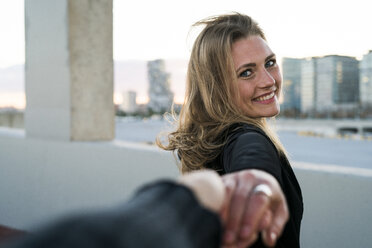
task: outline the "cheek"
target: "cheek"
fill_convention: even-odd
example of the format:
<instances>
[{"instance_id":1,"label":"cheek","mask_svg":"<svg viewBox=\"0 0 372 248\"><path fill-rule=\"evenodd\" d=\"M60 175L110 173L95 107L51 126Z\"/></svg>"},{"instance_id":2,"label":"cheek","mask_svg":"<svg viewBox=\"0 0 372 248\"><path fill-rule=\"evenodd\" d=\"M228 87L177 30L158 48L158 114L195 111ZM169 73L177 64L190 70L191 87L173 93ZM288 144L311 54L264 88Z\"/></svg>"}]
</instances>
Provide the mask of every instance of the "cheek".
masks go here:
<instances>
[{"instance_id":1,"label":"cheek","mask_svg":"<svg viewBox=\"0 0 372 248\"><path fill-rule=\"evenodd\" d=\"M282 90L282 77L280 71L278 71L278 72L272 75L276 83L276 85L278 88L278 93L276 94L280 95Z\"/></svg>"},{"instance_id":2,"label":"cheek","mask_svg":"<svg viewBox=\"0 0 372 248\"><path fill-rule=\"evenodd\" d=\"M282 84L282 76L279 69L273 74L273 76L276 82L278 87L281 88Z\"/></svg>"},{"instance_id":3,"label":"cheek","mask_svg":"<svg viewBox=\"0 0 372 248\"><path fill-rule=\"evenodd\" d=\"M283 81L279 80L277 82L278 91L277 95L280 97L282 94L282 82Z\"/></svg>"},{"instance_id":4,"label":"cheek","mask_svg":"<svg viewBox=\"0 0 372 248\"><path fill-rule=\"evenodd\" d=\"M254 88L249 83L245 82L239 84L239 92L240 96L244 102L248 101L249 100L253 97L254 92Z\"/></svg>"}]
</instances>

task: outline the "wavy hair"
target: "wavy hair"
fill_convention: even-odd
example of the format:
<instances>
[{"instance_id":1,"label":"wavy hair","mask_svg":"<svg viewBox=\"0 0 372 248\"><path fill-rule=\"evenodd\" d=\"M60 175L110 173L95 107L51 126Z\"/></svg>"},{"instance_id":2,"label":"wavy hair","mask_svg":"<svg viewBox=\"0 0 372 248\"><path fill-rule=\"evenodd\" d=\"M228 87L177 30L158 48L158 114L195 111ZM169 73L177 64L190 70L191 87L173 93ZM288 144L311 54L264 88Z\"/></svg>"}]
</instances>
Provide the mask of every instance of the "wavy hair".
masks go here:
<instances>
[{"instance_id":1,"label":"wavy hair","mask_svg":"<svg viewBox=\"0 0 372 248\"><path fill-rule=\"evenodd\" d=\"M181 163L181 171L186 172L201 169L218 157L227 141L228 135L234 125L240 123L248 123L256 126L263 130L272 141L279 153L286 153L275 133L271 131L264 118L251 118L243 113L241 109L237 107L237 100L240 96L237 86L237 77L234 67L231 51L233 43L239 39L257 35L266 40L264 33L257 23L251 17L238 13L229 14L211 17L197 22L193 26L205 26L194 42L188 66L186 82L186 90L185 101L181 110L179 117L175 119L177 126L176 130L167 135L167 144L162 143L158 136L157 145L164 150L176 151Z\"/></svg>"}]
</instances>

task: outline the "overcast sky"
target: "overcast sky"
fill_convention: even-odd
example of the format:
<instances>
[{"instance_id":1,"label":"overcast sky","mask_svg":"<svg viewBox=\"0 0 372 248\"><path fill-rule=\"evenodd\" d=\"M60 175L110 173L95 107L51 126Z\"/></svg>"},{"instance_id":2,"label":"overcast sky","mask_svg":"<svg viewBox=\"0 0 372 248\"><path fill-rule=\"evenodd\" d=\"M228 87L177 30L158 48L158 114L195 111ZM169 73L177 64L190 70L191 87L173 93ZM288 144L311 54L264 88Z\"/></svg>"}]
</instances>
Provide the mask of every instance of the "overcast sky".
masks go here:
<instances>
[{"instance_id":1,"label":"overcast sky","mask_svg":"<svg viewBox=\"0 0 372 248\"><path fill-rule=\"evenodd\" d=\"M134 1L120 0L114 0L114 60L133 59L178 58L187 58L194 36L189 34L190 26L199 19L212 15L236 11L248 14L258 21L266 33L270 45L279 57L296 57L319 56L330 54L338 54L360 57L372 49L372 9L368 1L362 0L347 1L343 0L314 0L310 1L298 0L253 0L189 0L185 1L165 0L138 0ZM24 5L23 0L0 0L0 68L24 62Z\"/></svg>"}]
</instances>

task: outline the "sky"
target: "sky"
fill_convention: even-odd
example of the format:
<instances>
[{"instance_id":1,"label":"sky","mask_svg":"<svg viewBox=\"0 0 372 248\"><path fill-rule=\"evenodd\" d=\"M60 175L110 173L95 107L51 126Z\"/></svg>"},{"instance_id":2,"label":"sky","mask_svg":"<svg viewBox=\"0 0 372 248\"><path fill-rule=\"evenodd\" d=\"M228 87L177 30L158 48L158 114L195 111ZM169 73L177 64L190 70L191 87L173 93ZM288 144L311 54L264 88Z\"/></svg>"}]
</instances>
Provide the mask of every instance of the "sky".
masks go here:
<instances>
[{"instance_id":1,"label":"sky","mask_svg":"<svg viewBox=\"0 0 372 248\"><path fill-rule=\"evenodd\" d=\"M194 0L180 1L166 0L148 1L142 0L132 1L114 0L114 55L116 59L133 58L142 58L151 59L159 57L188 57L194 36L188 36L191 24L207 16L235 11L241 12L251 16L261 25L265 32L271 47L279 56L294 57L320 56L330 54L339 54L359 57L368 52L372 47L371 17L372 9L369 1L359 0L350 1L340 0L336 1L328 0L268 0L264 1L256 0L222 0Z\"/></svg>"},{"instance_id":2,"label":"sky","mask_svg":"<svg viewBox=\"0 0 372 248\"><path fill-rule=\"evenodd\" d=\"M138 0L134 1L120 0L114 0L113 19L114 31L114 60L125 60L130 59L143 60L181 58L187 59L194 39L198 31L197 29L190 29L191 25L199 20L212 15L228 13L234 11L240 12L251 16L258 22L265 32L270 46L279 59L283 57L299 57L320 56L334 54L353 56L360 58L370 50L372 50L372 19L370 18L372 11L369 1L361 0L348 1L344 0L268 0L264 1L256 0L186 0L182 1L166 0ZM0 69L24 63L24 0L0 0Z\"/></svg>"}]
</instances>

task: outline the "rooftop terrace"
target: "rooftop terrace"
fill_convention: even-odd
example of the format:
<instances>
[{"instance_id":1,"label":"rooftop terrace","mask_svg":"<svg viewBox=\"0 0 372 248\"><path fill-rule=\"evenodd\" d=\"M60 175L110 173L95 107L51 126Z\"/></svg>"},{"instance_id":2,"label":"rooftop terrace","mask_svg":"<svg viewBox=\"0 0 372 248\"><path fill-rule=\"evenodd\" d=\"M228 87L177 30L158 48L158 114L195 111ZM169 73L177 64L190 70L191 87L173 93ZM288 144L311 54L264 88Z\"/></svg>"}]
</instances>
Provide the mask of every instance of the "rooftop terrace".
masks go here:
<instances>
[{"instance_id":1,"label":"rooftop terrace","mask_svg":"<svg viewBox=\"0 0 372 248\"><path fill-rule=\"evenodd\" d=\"M178 169L171 154L160 150L152 146L113 140L114 135L114 115L112 99L113 91L112 73L113 69L112 56L112 1L57 1L42 0L35 2L26 1L26 86L27 106L25 114L25 131L0 127L0 224L18 229L30 231L38 225L73 212L77 212L118 204L127 198L138 186L155 179L177 177ZM370 235L372 196L372 173L369 169L346 168L301 163L294 161L293 165L303 191L305 209L301 234L302 248L329 248L372 247L372 235Z\"/></svg>"}]
</instances>

